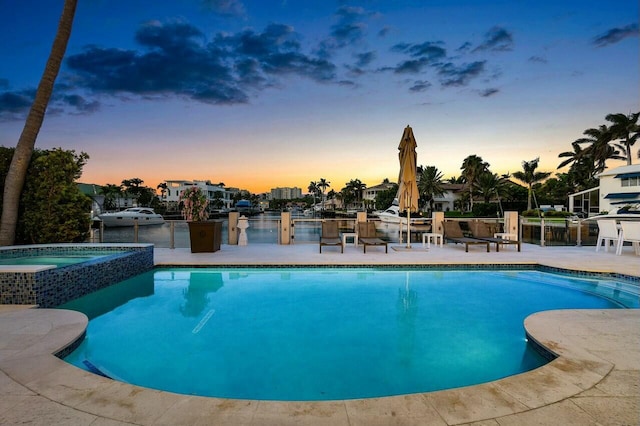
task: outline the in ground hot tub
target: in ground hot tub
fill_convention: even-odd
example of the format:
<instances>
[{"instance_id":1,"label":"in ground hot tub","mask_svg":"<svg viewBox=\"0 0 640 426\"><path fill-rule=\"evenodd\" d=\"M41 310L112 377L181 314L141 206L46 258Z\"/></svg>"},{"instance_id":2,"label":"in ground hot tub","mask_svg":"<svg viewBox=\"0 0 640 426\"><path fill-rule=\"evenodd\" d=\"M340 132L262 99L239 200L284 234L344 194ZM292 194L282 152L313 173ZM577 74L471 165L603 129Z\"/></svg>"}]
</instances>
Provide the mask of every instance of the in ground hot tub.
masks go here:
<instances>
[{"instance_id":1,"label":"in ground hot tub","mask_svg":"<svg viewBox=\"0 0 640 426\"><path fill-rule=\"evenodd\" d=\"M153 245L149 244L50 244L46 245L13 246L0 248L0 304L20 304L37 305L44 308L54 307L69 301L144 272L153 268Z\"/></svg>"}]
</instances>

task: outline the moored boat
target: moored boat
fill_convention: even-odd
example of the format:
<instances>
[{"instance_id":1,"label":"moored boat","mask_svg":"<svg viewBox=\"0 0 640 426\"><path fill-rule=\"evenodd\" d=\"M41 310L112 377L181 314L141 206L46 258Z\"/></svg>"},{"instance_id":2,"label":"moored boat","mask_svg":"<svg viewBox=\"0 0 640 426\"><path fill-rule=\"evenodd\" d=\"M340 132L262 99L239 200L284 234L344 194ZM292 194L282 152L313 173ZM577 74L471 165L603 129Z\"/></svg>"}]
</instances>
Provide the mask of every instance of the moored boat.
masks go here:
<instances>
[{"instance_id":1,"label":"moored boat","mask_svg":"<svg viewBox=\"0 0 640 426\"><path fill-rule=\"evenodd\" d=\"M588 217L586 220L612 219L619 220L623 220L640 221L640 203L632 203L634 204L629 204L622 207L613 209L613 210L606 214L602 214Z\"/></svg>"},{"instance_id":2,"label":"moored boat","mask_svg":"<svg viewBox=\"0 0 640 426\"><path fill-rule=\"evenodd\" d=\"M379 217L380 221L386 223L391 223L400 224L398 223L406 224L406 215L401 214L398 205L392 205L384 211L379 211L373 214L378 217ZM429 220L425 218L411 218L411 224L423 224Z\"/></svg>"},{"instance_id":3,"label":"moored boat","mask_svg":"<svg viewBox=\"0 0 640 426\"><path fill-rule=\"evenodd\" d=\"M99 218L103 223L105 227L121 227L134 226L137 222L138 226L149 225L156 225L164 223L164 218L152 209L147 207L134 207L118 212L105 213L98 215Z\"/></svg>"}]
</instances>

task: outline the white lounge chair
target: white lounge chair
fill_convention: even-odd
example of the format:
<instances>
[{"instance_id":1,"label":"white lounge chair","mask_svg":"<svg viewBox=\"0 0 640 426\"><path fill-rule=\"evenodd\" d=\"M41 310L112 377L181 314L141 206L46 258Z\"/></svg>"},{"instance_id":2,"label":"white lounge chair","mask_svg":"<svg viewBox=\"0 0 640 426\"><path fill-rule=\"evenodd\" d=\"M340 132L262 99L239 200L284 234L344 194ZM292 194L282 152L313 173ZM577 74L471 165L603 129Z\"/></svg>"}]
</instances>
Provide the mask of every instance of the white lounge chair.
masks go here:
<instances>
[{"instance_id":1,"label":"white lounge chair","mask_svg":"<svg viewBox=\"0 0 640 426\"><path fill-rule=\"evenodd\" d=\"M625 241L631 242L634 249L635 255L640 255L640 221L621 221L621 228L619 240L616 253L618 255L620 255Z\"/></svg>"},{"instance_id":2,"label":"white lounge chair","mask_svg":"<svg viewBox=\"0 0 640 426\"><path fill-rule=\"evenodd\" d=\"M599 251L601 245L604 240L605 245L604 250L607 253L611 242L615 242L616 254L620 243L620 236L616 220L612 219L602 219L597 221L597 223L599 230L597 239L596 252Z\"/></svg>"}]
</instances>

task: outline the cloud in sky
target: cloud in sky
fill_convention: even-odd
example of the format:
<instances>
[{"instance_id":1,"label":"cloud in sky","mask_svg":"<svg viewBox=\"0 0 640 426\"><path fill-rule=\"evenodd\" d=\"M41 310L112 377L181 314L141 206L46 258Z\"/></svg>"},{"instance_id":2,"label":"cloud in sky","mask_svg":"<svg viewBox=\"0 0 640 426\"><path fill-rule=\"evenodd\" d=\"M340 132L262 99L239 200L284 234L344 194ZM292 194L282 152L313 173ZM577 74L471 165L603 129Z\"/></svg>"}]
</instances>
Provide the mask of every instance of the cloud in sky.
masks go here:
<instances>
[{"instance_id":1,"label":"cloud in sky","mask_svg":"<svg viewBox=\"0 0 640 426\"><path fill-rule=\"evenodd\" d=\"M235 17L241 17L245 15L245 9L244 5L241 1L235 0L202 0L202 5L206 10L210 10L215 13L222 16Z\"/></svg>"},{"instance_id":2,"label":"cloud in sky","mask_svg":"<svg viewBox=\"0 0 640 426\"><path fill-rule=\"evenodd\" d=\"M514 43L512 34L504 28L500 27L492 27L485 35L482 43L472 50L473 52L482 51L511 51Z\"/></svg>"},{"instance_id":3,"label":"cloud in sky","mask_svg":"<svg viewBox=\"0 0 640 426\"><path fill-rule=\"evenodd\" d=\"M609 45L617 43L628 37L637 37L640 33L638 23L634 23L620 28L613 28L600 35L596 36L591 43L597 47L605 47Z\"/></svg>"},{"instance_id":4,"label":"cloud in sky","mask_svg":"<svg viewBox=\"0 0 640 426\"><path fill-rule=\"evenodd\" d=\"M69 54L64 62L66 67L56 86L50 112L89 113L99 110L102 96L132 95L142 97L176 97L216 105L246 104L263 89L282 86L288 76L303 77L316 82L357 88L361 86L358 81L371 71L367 69L372 63L390 59L367 46L368 21L380 15L362 8L342 5L334 13L334 22L315 47L303 48L304 37L291 26L279 23L270 24L260 31L250 28L233 33L221 32L208 36L199 28L184 19L145 22L137 30L133 37L139 47L126 49L113 46L87 45L79 52ZM408 92L422 92L437 84L442 88L465 86L488 72L490 59L477 56L491 52L510 52L514 47L514 35L504 27L494 26L485 32L479 42L465 41L450 55L444 41L400 42L392 46L390 51L401 56L395 65L381 64L376 71L418 77L403 83ZM34 89L12 90L8 80L0 78L0 119L15 119L27 112L33 97ZM201 0L203 7L221 16L242 17L247 13L240 0ZM602 47L638 34L638 24L632 24L621 28L614 28L592 40L595 46ZM340 49L349 49L352 63L340 63L336 54ZM497 91L479 88L480 96L495 95ZM378 31L378 36L387 35L391 28L388 24ZM547 60L533 55L528 61L543 63ZM485 82L497 77L488 75Z\"/></svg>"}]
</instances>

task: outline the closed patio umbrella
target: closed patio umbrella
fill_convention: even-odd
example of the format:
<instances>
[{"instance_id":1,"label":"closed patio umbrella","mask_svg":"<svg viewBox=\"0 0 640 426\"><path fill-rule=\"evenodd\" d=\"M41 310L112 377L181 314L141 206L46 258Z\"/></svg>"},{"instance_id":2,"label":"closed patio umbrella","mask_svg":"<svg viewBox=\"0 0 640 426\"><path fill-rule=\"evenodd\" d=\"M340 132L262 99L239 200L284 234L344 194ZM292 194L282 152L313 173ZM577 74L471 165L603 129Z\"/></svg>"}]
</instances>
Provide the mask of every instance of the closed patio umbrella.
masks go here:
<instances>
[{"instance_id":1,"label":"closed patio umbrella","mask_svg":"<svg viewBox=\"0 0 640 426\"><path fill-rule=\"evenodd\" d=\"M399 202L399 211L407 210L407 248L411 248L410 239L410 212L415 212L418 208L418 199L419 197L416 177L417 169L416 141L411 127L407 125L404 130L402 138L398 148L399 152L400 170L398 182L399 185L397 197Z\"/></svg>"}]
</instances>

